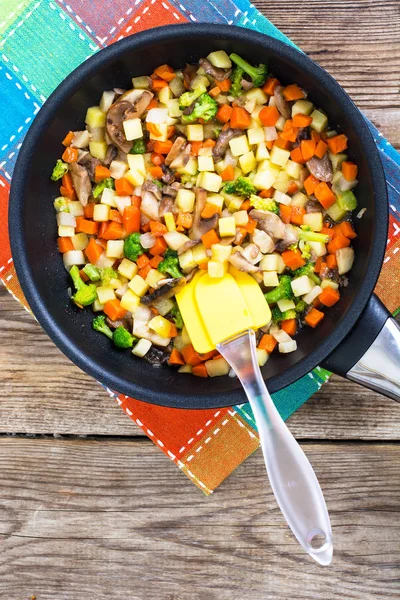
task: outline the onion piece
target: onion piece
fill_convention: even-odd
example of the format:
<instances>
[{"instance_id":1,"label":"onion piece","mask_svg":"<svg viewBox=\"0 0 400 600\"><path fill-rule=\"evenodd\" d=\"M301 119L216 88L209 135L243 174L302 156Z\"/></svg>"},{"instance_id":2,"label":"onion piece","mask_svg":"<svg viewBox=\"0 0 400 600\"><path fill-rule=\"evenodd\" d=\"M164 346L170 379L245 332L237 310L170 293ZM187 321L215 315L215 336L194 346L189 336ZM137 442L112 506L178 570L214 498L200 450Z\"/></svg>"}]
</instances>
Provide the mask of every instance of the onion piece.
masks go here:
<instances>
[{"instance_id":1,"label":"onion piece","mask_svg":"<svg viewBox=\"0 0 400 600\"><path fill-rule=\"evenodd\" d=\"M137 309L134 316L134 321L138 323L147 323L152 317L153 316L150 308L144 305L140 304Z\"/></svg>"},{"instance_id":2,"label":"onion piece","mask_svg":"<svg viewBox=\"0 0 400 600\"><path fill-rule=\"evenodd\" d=\"M264 127L265 139L267 141L273 141L277 139L278 138L278 134L276 129L275 126L272 126L268 127Z\"/></svg>"},{"instance_id":3,"label":"onion piece","mask_svg":"<svg viewBox=\"0 0 400 600\"><path fill-rule=\"evenodd\" d=\"M152 345L151 341L143 338L139 340L139 341L135 346L132 351L132 355L133 354L141 358L145 356L150 349Z\"/></svg>"},{"instance_id":4,"label":"onion piece","mask_svg":"<svg viewBox=\"0 0 400 600\"><path fill-rule=\"evenodd\" d=\"M58 212L56 218L58 227L59 226L65 226L76 227L76 221L75 216L68 212Z\"/></svg>"},{"instance_id":5,"label":"onion piece","mask_svg":"<svg viewBox=\"0 0 400 600\"><path fill-rule=\"evenodd\" d=\"M292 341L292 338L283 330L281 329L276 332L272 334L275 339L278 343L283 343Z\"/></svg>"},{"instance_id":6,"label":"onion piece","mask_svg":"<svg viewBox=\"0 0 400 600\"><path fill-rule=\"evenodd\" d=\"M151 220L159 221L160 220L158 212L158 203L156 198L151 192L145 191L142 196L142 200L140 208L143 215L147 216Z\"/></svg>"},{"instance_id":7,"label":"onion piece","mask_svg":"<svg viewBox=\"0 0 400 600\"><path fill-rule=\"evenodd\" d=\"M279 344L278 348L280 353L289 353L297 350L297 343L294 339L289 341L280 343Z\"/></svg>"},{"instance_id":8,"label":"onion piece","mask_svg":"<svg viewBox=\"0 0 400 600\"><path fill-rule=\"evenodd\" d=\"M69 271L71 267L75 265L79 266L85 264L86 260L84 255L82 251L78 250L71 250L63 254L63 259L64 267Z\"/></svg>"},{"instance_id":9,"label":"onion piece","mask_svg":"<svg viewBox=\"0 0 400 600\"><path fill-rule=\"evenodd\" d=\"M357 214L356 217L359 219L361 219L365 213L367 209L366 208L362 208Z\"/></svg>"},{"instance_id":10,"label":"onion piece","mask_svg":"<svg viewBox=\"0 0 400 600\"><path fill-rule=\"evenodd\" d=\"M165 124L168 118L168 109L166 108L153 108L148 111L146 118L146 122L148 122L156 124Z\"/></svg>"},{"instance_id":11,"label":"onion piece","mask_svg":"<svg viewBox=\"0 0 400 600\"><path fill-rule=\"evenodd\" d=\"M152 233L148 232L149 233L142 234L140 237L140 242L143 248L147 249L153 247L156 241L155 237Z\"/></svg>"}]
</instances>

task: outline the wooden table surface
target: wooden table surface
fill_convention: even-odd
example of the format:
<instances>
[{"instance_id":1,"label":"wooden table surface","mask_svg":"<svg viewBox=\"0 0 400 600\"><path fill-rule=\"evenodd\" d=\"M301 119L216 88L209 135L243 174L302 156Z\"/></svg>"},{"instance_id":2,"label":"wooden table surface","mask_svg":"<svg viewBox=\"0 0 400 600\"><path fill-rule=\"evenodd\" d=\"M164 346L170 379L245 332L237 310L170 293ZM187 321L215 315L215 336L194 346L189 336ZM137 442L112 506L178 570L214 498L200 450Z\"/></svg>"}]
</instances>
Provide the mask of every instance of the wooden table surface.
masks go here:
<instances>
[{"instance_id":1,"label":"wooden table surface","mask_svg":"<svg viewBox=\"0 0 400 600\"><path fill-rule=\"evenodd\" d=\"M335 550L332 566L321 569L302 552L284 523L265 478L261 452L255 453L207 499L134 425L95 382L68 361L33 320L2 287L0 291L0 363L2 372L0 398L0 599L25 600L34 595L40 600L231 600L300 599L312 597L316 600L400 598L400 404L335 377L288 421L312 462L324 491L333 527ZM400 149L400 6L398 0L295 0L288 2L272 0L255 2L256 6L342 84L357 104L395 146Z\"/></svg>"}]
</instances>

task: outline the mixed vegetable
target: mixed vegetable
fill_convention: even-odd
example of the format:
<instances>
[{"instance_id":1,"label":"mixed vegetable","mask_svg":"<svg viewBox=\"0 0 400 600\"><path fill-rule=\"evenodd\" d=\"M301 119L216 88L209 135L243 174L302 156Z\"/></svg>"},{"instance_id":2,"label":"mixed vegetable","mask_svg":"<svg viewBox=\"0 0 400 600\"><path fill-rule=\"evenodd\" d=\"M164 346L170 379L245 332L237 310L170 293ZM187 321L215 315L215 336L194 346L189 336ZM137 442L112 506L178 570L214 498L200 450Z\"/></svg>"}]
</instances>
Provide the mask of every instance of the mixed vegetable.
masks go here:
<instances>
[{"instance_id":1,"label":"mixed vegetable","mask_svg":"<svg viewBox=\"0 0 400 600\"><path fill-rule=\"evenodd\" d=\"M50 178L61 181L60 196L54 200L58 227L58 247L71 278L71 300L80 308L91 306L95 314L92 328L111 339L113 344L153 363L178 366L180 371L205 377L227 374L230 367L216 351L201 356L193 348L174 297L200 268L216 279L224 275L229 265L251 274L260 285L272 310L272 322L257 333L259 363L264 364L272 351L291 352L298 348L294 336L302 326L314 328L324 319L327 309L337 303L355 257L351 244L356 235L350 218L358 202L352 190L357 184L357 166L346 157L347 137L329 127L327 115L307 98L307 92L294 83L285 86L268 71L266 64L252 65L239 56L218 50L181 70L162 64L149 76L133 77L131 90L116 89L103 92L99 105L87 109L84 131L69 131L62 143L66 147Z\"/></svg>"}]
</instances>

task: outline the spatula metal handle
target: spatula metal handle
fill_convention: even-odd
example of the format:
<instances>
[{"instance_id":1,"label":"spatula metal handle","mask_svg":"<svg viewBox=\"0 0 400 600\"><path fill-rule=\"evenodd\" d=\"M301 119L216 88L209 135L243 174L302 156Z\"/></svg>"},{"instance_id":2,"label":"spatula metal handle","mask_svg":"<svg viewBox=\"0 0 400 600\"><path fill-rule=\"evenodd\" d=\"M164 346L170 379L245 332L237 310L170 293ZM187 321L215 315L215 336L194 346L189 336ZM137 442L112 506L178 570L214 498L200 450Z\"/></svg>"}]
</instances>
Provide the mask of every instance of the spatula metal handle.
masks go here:
<instances>
[{"instance_id":1,"label":"spatula metal handle","mask_svg":"<svg viewBox=\"0 0 400 600\"><path fill-rule=\"evenodd\" d=\"M322 565L331 564L333 550L331 525L324 498L318 481L311 465L303 451L292 435L279 414L264 383L257 361L254 331L250 330L218 344L217 348L227 361L240 379L253 411L258 430L268 476L277 502L292 532L309 555Z\"/></svg>"}]
</instances>

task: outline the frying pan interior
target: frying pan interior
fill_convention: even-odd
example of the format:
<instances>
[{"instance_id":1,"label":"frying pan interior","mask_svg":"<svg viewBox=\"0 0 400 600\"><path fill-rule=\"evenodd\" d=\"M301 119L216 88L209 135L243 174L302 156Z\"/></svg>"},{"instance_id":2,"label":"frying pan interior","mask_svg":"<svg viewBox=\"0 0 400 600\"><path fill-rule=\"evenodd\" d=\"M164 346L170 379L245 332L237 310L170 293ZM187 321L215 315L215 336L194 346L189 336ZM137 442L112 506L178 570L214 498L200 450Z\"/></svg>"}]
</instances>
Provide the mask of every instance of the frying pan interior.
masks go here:
<instances>
[{"instance_id":1,"label":"frying pan interior","mask_svg":"<svg viewBox=\"0 0 400 600\"><path fill-rule=\"evenodd\" d=\"M365 305L372 290L379 269L385 234L379 231L379 219L385 222L384 203L375 198L376 181L380 174L376 149L363 118L340 87L323 71L304 55L269 37L233 27L207 25L177 26L153 30L128 38L89 60L70 76L51 97L36 119L21 151L13 182L10 217L13 253L26 296L40 322L63 351L82 368L112 388L147 401L170 406L200 408L229 405L245 401L237 379L226 377L205 380L180 374L168 367L156 368L112 347L108 339L91 330L91 310L77 310L69 301L66 290L70 282L56 247L57 228L52 201L58 194L58 185L50 181L49 176L62 148L60 142L68 130L82 129L87 107L98 103L102 91L116 87L131 88L131 77L150 73L162 61L181 68L188 62L194 62L214 49L224 49L229 53L234 51L252 62L268 62L271 71L284 83L295 82L307 90L312 101L328 113L331 125L346 133L349 139L349 157L359 165L359 185L357 190L360 206L367 209L362 221L356 220L357 239L353 241L357 259L350 276L350 285L343 289L341 302L333 307L316 330L302 330L297 338L299 350L289 355L274 354L262 371L271 392L289 384L318 364L345 336Z\"/></svg>"}]
</instances>

